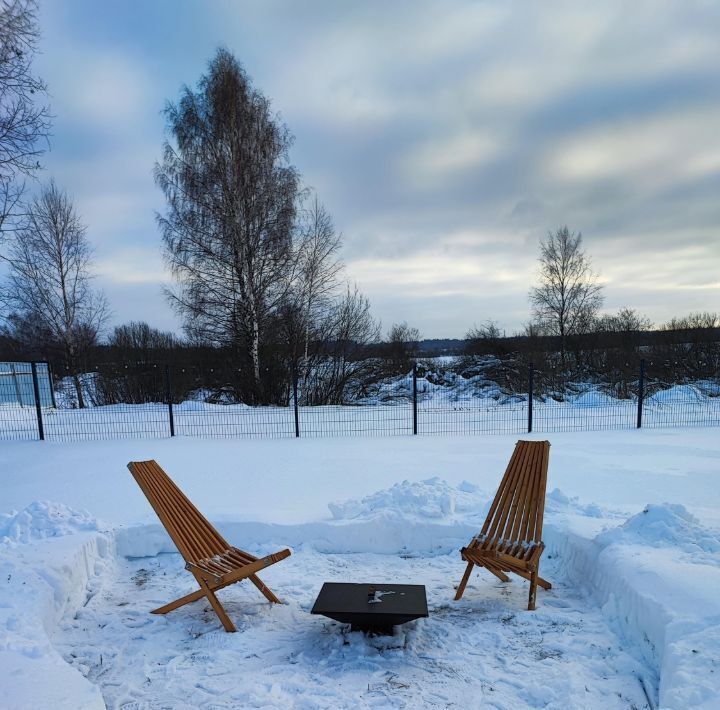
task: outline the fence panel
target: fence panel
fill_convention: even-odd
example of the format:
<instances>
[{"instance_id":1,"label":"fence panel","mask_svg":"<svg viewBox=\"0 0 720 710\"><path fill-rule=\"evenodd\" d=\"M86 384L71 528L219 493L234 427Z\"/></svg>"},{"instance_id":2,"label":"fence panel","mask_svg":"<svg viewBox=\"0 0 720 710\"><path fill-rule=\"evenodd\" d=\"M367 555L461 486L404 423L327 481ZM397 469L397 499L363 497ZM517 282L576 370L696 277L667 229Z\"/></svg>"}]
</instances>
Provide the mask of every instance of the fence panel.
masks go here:
<instances>
[{"instance_id":1,"label":"fence panel","mask_svg":"<svg viewBox=\"0 0 720 710\"><path fill-rule=\"evenodd\" d=\"M649 365L646 380L642 423L644 428L704 426L720 426L720 380L705 380L690 384L672 384L653 377L651 364Z\"/></svg>"},{"instance_id":2,"label":"fence panel","mask_svg":"<svg viewBox=\"0 0 720 710\"><path fill-rule=\"evenodd\" d=\"M412 373L409 373L387 389L381 386L371 399L356 405L333 405L303 406L299 407L299 429L301 437L334 436L389 436L413 434L413 394Z\"/></svg>"},{"instance_id":3,"label":"fence panel","mask_svg":"<svg viewBox=\"0 0 720 710\"><path fill-rule=\"evenodd\" d=\"M238 382L241 371L229 364L223 367L182 367L171 371L174 424L175 434L179 436L191 436L225 438L282 438L295 436L294 414L289 389L284 396L285 406L249 406L241 401Z\"/></svg>"},{"instance_id":4,"label":"fence panel","mask_svg":"<svg viewBox=\"0 0 720 710\"><path fill-rule=\"evenodd\" d=\"M164 369L156 365L134 365L85 374L77 377L64 376L56 384L56 407L43 407L43 418L46 439L52 441L76 441L102 439L135 438L157 438L168 437L170 433L165 391Z\"/></svg>"},{"instance_id":5,"label":"fence panel","mask_svg":"<svg viewBox=\"0 0 720 710\"><path fill-rule=\"evenodd\" d=\"M481 434L525 434L529 425L529 396L515 390L522 389L523 369L514 368L514 379L501 385L474 374L469 377L425 371L414 380L412 372L400 378L386 379L370 387L365 399L355 404L294 407L293 384L281 385L275 396L285 406L250 406L240 402L238 370L194 367L171 371L166 366L142 364L58 378L51 388L51 374L46 363L36 363L39 408L36 404L31 363L0 363L0 440L38 440L41 420L46 441L67 441L125 438L159 438L177 436L254 438L343 436L448 435ZM720 378L675 385L658 378L650 362L644 380L639 371L634 379L631 364L621 384L572 382L563 386L561 396L545 385L542 396L535 391L532 409L532 431L542 433L635 428L639 424L639 395L642 399L642 427L720 426Z\"/></svg>"},{"instance_id":6,"label":"fence panel","mask_svg":"<svg viewBox=\"0 0 720 710\"><path fill-rule=\"evenodd\" d=\"M274 406L258 406L254 407L243 404L217 404L195 401L186 401L173 406L175 430L177 436L217 437L224 438L282 438L295 436L294 412L291 406L282 407Z\"/></svg>"},{"instance_id":7,"label":"fence panel","mask_svg":"<svg viewBox=\"0 0 720 710\"><path fill-rule=\"evenodd\" d=\"M555 433L560 432L619 429L635 428L637 423L637 396L631 396L625 399L617 399L608 395L597 389L591 389L584 393L556 398L549 396L541 398L536 397L533 402L533 430L537 432Z\"/></svg>"},{"instance_id":8,"label":"fence panel","mask_svg":"<svg viewBox=\"0 0 720 710\"><path fill-rule=\"evenodd\" d=\"M0 439L11 440L32 440L39 439L39 433L32 370L32 364L28 362L0 362ZM47 363L36 363L39 398L43 407L51 407L53 403L53 392L49 369Z\"/></svg>"},{"instance_id":9,"label":"fence panel","mask_svg":"<svg viewBox=\"0 0 720 710\"><path fill-rule=\"evenodd\" d=\"M445 384L429 382L425 377L418 377L417 383L418 395L418 434L450 435L455 434L511 434L527 432L527 396L515 394L508 394L497 388L480 398L473 389L458 386L458 382Z\"/></svg>"}]
</instances>

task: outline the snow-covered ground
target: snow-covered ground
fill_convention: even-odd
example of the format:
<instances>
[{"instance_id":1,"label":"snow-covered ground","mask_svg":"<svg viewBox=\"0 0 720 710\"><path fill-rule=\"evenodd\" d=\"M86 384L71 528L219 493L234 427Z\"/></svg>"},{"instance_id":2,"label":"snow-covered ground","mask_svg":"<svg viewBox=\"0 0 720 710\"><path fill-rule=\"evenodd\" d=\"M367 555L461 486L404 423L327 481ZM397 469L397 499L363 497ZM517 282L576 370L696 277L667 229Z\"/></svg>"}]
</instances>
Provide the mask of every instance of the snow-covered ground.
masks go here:
<instances>
[{"instance_id":1,"label":"snow-covered ground","mask_svg":"<svg viewBox=\"0 0 720 710\"><path fill-rule=\"evenodd\" d=\"M697 429L552 434L542 574L554 583L552 592L539 591L537 612L525 611L527 584L516 578L506 586L484 572L476 573L461 603L451 601L464 566L456 552L479 528L517 437L257 440L162 439L69 443L4 442L0 454L0 612L0 673L4 707L379 707L707 707L720 705L720 443L717 429ZM252 586L235 585L220 593L240 632L227 636L205 603L195 603L161 618L149 615L149 609L189 591L194 583L125 466L128 460L156 458L232 542L259 555L290 545L294 554L261 575L288 604L271 608ZM323 581L416 582L427 586L430 617L405 626L392 637L368 638L308 612Z\"/></svg>"}]
</instances>

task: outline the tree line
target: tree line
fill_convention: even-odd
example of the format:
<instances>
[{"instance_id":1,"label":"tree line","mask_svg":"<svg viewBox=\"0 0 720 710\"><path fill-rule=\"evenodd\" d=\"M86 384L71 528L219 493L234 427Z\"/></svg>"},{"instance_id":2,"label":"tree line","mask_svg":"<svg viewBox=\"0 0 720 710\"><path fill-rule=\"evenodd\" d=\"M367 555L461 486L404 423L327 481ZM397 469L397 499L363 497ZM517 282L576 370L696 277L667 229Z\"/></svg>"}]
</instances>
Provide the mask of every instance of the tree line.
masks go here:
<instances>
[{"instance_id":1,"label":"tree line","mask_svg":"<svg viewBox=\"0 0 720 710\"><path fill-rule=\"evenodd\" d=\"M153 175L165 198L165 209L156 216L165 256L174 284L165 295L183 322L183 338L134 321L107 332L110 305L94 281L92 249L85 224L69 194L50 179L25 200L28 181L36 180L52 123L44 84L31 69L38 38L36 0L2 0L0 7L0 255L9 273L0 289L4 320L0 332L2 357L45 359L72 382L77 406L85 406L82 374L131 362L162 361L180 365L180 373L191 372L199 357L217 375L215 385L222 397L253 404L284 403L294 382L305 404L345 403L362 396L371 381L408 371L418 354L419 331L406 323L393 324L382 342L380 323L373 317L368 298L347 278L341 256L342 236L319 196L305 184L289 156L294 137L229 50L219 48L195 87L184 86L178 99L165 105L167 137ZM529 291L533 319L513 339L501 338L498 323L491 319L467 332L466 357L488 352L525 351L565 378L599 366L599 346L615 333L621 360L651 326L648 319L628 308L613 315L600 315L604 292L582 246L582 236L562 226L540 243L538 283ZM669 331L717 334L718 316L703 314L666 324ZM182 388L200 387L200 372ZM105 379L110 391L118 388L109 374Z\"/></svg>"}]
</instances>

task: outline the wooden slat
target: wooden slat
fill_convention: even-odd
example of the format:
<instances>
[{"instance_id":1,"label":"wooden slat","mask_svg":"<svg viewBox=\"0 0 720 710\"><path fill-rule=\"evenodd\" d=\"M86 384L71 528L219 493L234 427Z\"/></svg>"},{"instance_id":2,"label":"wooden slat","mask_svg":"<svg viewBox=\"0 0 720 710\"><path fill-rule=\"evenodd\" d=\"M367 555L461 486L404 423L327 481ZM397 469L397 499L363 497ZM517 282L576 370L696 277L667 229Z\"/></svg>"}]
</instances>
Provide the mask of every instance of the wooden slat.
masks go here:
<instances>
[{"instance_id":1,"label":"wooden slat","mask_svg":"<svg viewBox=\"0 0 720 710\"><path fill-rule=\"evenodd\" d=\"M507 489L506 485L514 470L515 463L519 454L519 441L516 445L498 489L498 490L489 510L485 521L481 530L481 535L487 535L489 526L494 518L497 509L504 494Z\"/></svg>"},{"instance_id":2,"label":"wooden slat","mask_svg":"<svg viewBox=\"0 0 720 710\"><path fill-rule=\"evenodd\" d=\"M510 540L514 541L512 545L507 545L504 550L509 554L524 557L525 549L523 545L527 541L524 535L523 528L527 529L527 526L531 512L533 495L535 495L535 484L537 467L541 458L541 447L537 446L531 446L531 455L526 468L526 473L521 492L521 503L518 515L508 536Z\"/></svg>"},{"instance_id":3,"label":"wooden slat","mask_svg":"<svg viewBox=\"0 0 720 710\"><path fill-rule=\"evenodd\" d=\"M502 536L502 530L508 514L522 466L527 455L527 448L521 445L525 442L517 442L515 452L518 457L514 455L502 481L496 497L498 501L492 521L487 529L487 539L479 546L484 549L495 546L498 538Z\"/></svg>"},{"instance_id":4,"label":"wooden slat","mask_svg":"<svg viewBox=\"0 0 720 710\"><path fill-rule=\"evenodd\" d=\"M518 540L517 536L522 520L526 513L526 494L531 482L536 452L536 447L531 447L527 446L527 442L522 442L528 448L528 454L521 472L515 492L515 498L503 532L503 537L505 542L497 547L498 551L508 552L516 546L515 544Z\"/></svg>"},{"instance_id":5,"label":"wooden slat","mask_svg":"<svg viewBox=\"0 0 720 710\"><path fill-rule=\"evenodd\" d=\"M227 543L167 475L155 461L133 462L128 466L179 549L188 562L197 562L201 559L221 553L230 546Z\"/></svg>"},{"instance_id":6,"label":"wooden slat","mask_svg":"<svg viewBox=\"0 0 720 710\"><path fill-rule=\"evenodd\" d=\"M515 465L514 476L506 483L505 501L498 511L495 526L491 526L491 531L495 531L489 543L484 546L487 549L496 549L502 544L506 531L508 519L513 509L513 501L517 505L518 488L521 484L522 478L525 472L529 457L531 452L530 448L526 446L527 442L518 442L516 446L519 451L519 455Z\"/></svg>"}]
</instances>

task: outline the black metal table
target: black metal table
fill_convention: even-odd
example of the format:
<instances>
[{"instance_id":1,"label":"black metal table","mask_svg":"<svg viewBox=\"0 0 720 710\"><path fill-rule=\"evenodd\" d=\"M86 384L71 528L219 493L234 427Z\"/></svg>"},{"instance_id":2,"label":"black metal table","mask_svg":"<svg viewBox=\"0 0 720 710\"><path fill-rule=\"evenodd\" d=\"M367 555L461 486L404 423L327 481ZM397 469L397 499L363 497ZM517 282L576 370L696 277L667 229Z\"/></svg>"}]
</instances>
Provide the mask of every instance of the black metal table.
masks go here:
<instances>
[{"instance_id":1,"label":"black metal table","mask_svg":"<svg viewBox=\"0 0 720 710\"><path fill-rule=\"evenodd\" d=\"M351 624L352 630L372 631L378 633L392 633L392 627L422 617L428 617L427 603L424 585L378 584L336 583L324 583L311 612L313 614L320 614L340 622Z\"/></svg>"}]
</instances>

